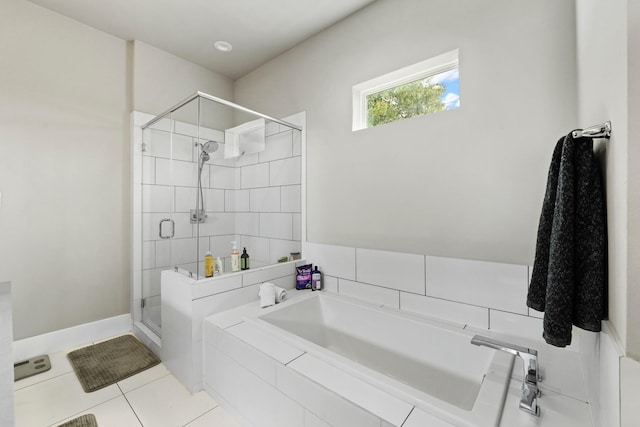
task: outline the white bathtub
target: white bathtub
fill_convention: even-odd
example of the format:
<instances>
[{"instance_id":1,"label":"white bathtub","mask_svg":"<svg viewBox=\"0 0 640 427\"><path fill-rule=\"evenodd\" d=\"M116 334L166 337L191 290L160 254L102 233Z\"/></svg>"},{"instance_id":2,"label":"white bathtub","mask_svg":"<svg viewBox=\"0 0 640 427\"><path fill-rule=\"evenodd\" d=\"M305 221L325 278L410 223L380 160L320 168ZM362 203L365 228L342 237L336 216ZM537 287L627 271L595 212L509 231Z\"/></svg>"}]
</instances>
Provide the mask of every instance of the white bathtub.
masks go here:
<instances>
[{"instance_id":1,"label":"white bathtub","mask_svg":"<svg viewBox=\"0 0 640 427\"><path fill-rule=\"evenodd\" d=\"M513 355L469 344L474 333L444 323L434 322L393 309L380 308L343 297L319 292L272 308L267 312L247 321L258 324L287 343L308 353L400 399L456 426L491 427L499 425L513 362Z\"/></svg>"}]
</instances>

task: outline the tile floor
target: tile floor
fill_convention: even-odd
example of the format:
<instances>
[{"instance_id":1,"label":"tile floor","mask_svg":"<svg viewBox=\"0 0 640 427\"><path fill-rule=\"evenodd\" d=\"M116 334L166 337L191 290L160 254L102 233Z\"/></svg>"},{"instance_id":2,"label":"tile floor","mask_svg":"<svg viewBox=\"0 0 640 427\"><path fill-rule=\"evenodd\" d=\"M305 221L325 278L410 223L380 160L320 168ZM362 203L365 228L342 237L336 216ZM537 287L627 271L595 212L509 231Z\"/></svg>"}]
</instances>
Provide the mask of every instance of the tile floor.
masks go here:
<instances>
[{"instance_id":1,"label":"tile floor","mask_svg":"<svg viewBox=\"0 0 640 427\"><path fill-rule=\"evenodd\" d=\"M52 366L50 371L18 381L14 385L15 427L45 427L58 425L83 414L92 413L96 416L99 427L185 427L240 427L239 423L212 398L205 391L194 394L189 393L175 377L161 364L115 384L91 393L84 392L66 356L66 351L49 355Z\"/></svg>"}]
</instances>

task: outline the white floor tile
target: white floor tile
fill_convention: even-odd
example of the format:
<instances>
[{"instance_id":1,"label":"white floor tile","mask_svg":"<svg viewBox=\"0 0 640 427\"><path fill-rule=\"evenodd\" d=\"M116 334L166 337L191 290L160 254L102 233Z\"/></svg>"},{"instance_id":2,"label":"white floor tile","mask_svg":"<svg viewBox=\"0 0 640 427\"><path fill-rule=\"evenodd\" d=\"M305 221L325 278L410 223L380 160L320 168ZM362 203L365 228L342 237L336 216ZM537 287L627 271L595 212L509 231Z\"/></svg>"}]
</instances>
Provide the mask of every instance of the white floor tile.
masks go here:
<instances>
[{"instance_id":1,"label":"white floor tile","mask_svg":"<svg viewBox=\"0 0 640 427\"><path fill-rule=\"evenodd\" d=\"M127 393L135 389L159 379L168 375L170 375L170 373L164 364L160 363L160 364L141 372L133 376L123 380L117 383L123 393Z\"/></svg>"},{"instance_id":2,"label":"white floor tile","mask_svg":"<svg viewBox=\"0 0 640 427\"><path fill-rule=\"evenodd\" d=\"M16 427L25 426L23 427L47 426L98 405L121 395L117 386L113 385L91 393L85 393L74 373L70 372L40 383L16 391L14 395L14 403Z\"/></svg>"},{"instance_id":3,"label":"white floor tile","mask_svg":"<svg viewBox=\"0 0 640 427\"><path fill-rule=\"evenodd\" d=\"M74 371L66 356L67 351L60 352L49 354L49 358L51 365L51 370L14 382L14 390L19 390L56 377Z\"/></svg>"},{"instance_id":4,"label":"white floor tile","mask_svg":"<svg viewBox=\"0 0 640 427\"><path fill-rule=\"evenodd\" d=\"M165 426L172 427L185 425L218 405L219 404L205 392L199 392L192 395L174 376L165 376L125 394L131 406L144 426L155 427L161 427Z\"/></svg>"},{"instance_id":5,"label":"white floor tile","mask_svg":"<svg viewBox=\"0 0 640 427\"><path fill-rule=\"evenodd\" d=\"M241 424L221 406L218 406L185 426L186 427L241 427Z\"/></svg>"},{"instance_id":6,"label":"white floor tile","mask_svg":"<svg viewBox=\"0 0 640 427\"><path fill-rule=\"evenodd\" d=\"M83 412L69 417L54 424L51 426L57 426L60 424L85 414L93 414L96 418L98 426L141 427L140 422L122 394L121 396L98 405Z\"/></svg>"}]
</instances>

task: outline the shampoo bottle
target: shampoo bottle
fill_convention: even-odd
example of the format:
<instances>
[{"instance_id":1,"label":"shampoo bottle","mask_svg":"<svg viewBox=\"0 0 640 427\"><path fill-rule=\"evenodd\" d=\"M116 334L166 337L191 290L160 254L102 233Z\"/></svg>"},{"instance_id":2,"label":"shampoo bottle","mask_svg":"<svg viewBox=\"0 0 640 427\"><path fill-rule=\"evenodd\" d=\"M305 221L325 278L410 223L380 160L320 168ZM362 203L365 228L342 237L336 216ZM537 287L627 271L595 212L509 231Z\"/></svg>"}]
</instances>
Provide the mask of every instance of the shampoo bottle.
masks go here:
<instances>
[{"instance_id":1,"label":"shampoo bottle","mask_svg":"<svg viewBox=\"0 0 640 427\"><path fill-rule=\"evenodd\" d=\"M220 274L224 273L224 263L220 257L217 257L215 261L215 270Z\"/></svg>"},{"instance_id":2,"label":"shampoo bottle","mask_svg":"<svg viewBox=\"0 0 640 427\"><path fill-rule=\"evenodd\" d=\"M231 263L232 271L235 272L240 271L240 254L237 248L237 242L233 240L232 245L233 243L233 248L231 254Z\"/></svg>"},{"instance_id":3,"label":"shampoo bottle","mask_svg":"<svg viewBox=\"0 0 640 427\"><path fill-rule=\"evenodd\" d=\"M321 273L318 267L316 265L312 271L311 283L311 287L312 291L319 291L323 288L322 287Z\"/></svg>"},{"instance_id":4,"label":"shampoo bottle","mask_svg":"<svg viewBox=\"0 0 640 427\"><path fill-rule=\"evenodd\" d=\"M241 270L248 270L249 268L249 256L246 250L246 248L243 248L243 252L241 256L240 257L240 264Z\"/></svg>"},{"instance_id":5,"label":"shampoo bottle","mask_svg":"<svg viewBox=\"0 0 640 427\"><path fill-rule=\"evenodd\" d=\"M205 256L204 259L204 271L205 277L212 277L214 273L213 257L210 251L207 251Z\"/></svg>"}]
</instances>

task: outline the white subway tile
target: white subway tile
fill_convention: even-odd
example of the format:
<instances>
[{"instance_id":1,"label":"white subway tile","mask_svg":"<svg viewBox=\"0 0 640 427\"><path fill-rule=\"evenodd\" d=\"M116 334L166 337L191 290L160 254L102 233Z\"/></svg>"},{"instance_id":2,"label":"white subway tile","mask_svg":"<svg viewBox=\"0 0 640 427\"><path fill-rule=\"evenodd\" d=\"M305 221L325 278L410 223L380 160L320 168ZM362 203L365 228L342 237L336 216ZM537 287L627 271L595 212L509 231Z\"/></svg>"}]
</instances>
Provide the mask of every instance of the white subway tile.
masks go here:
<instances>
[{"instance_id":1,"label":"white subway tile","mask_svg":"<svg viewBox=\"0 0 640 427\"><path fill-rule=\"evenodd\" d=\"M175 197L174 212L184 212L188 213L191 209L195 209L196 205L196 201L197 189L193 187L175 187Z\"/></svg>"},{"instance_id":2,"label":"white subway tile","mask_svg":"<svg viewBox=\"0 0 640 427\"><path fill-rule=\"evenodd\" d=\"M239 275L229 275L227 276L217 277L199 280L193 288L192 298L197 299L206 297L228 291L234 289L238 289L242 287L242 277Z\"/></svg>"},{"instance_id":3,"label":"white subway tile","mask_svg":"<svg viewBox=\"0 0 640 427\"><path fill-rule=\"evenodd\" d=\"M258 164L247 166L241 168L241 184L240 188L246 189L247 188L256 188L265 187L269 186L269 164L265 163L266 164Z\"/></svg>"},{"instance_id":4,"label":"white subway tile","mask_svg":"<svg viewBox=\"0 0 640 427\"><path fill-rule=\"evenodd\" d=\"M168 186L152 185L142 185L142 212L164 212L168 213L171 212L172 206L172 188Z\"/></svg>"},{"instance_id":5,"label":"white subway tile","mask_svg":"<svg viewBox=\"0 0 640 427\"><path fill-rule=\"evenodd\" d=\"M147 156L142 156L142 184L155 184L155 158Z\"/></svg>"},{"instance_id":6,"label":"white subway tile","mask_svg":"<svg viewBox=\"0 0 640 427\"><path fill-rule=\"evenodd\" d=\"M457 301L526 315L528 311L526 306L527 284L527 266L518 265L435 257L427 256L427 295L449 300Z\"/></svg>"},{"instance_id":7,"label":"white subway tile","mask_svg":"<svg viewBox=\"0 0 640 427\"><path fill-rule=\"evenodd\" d=\"M156 183L166 185L173 185L189 187L196 187L198 170L196 163L178 160L156 159ZM203 170L202 178L204 183L208 182L208 165Z\"/></svg>"},{"instance_id":8,"label":"white subway tile","mask_svg":"<svg viewBox=\"0 0 640 427\"><path fill-rule=\"evenodd\" d=\"M166 218L170 218L170 213L145 213L141 215L143 219L142 224L143 241L155 240L159 240L160 238L159 234L160 230L160 222ZM167 236L171 234L171 226L169 222L164 222L162 229L163 236Z\"/></svg>"},{"instance_id":9,"label":"white subway tile","mask_svg":"<svg viewBox=\"0 0 640 427\"><path fill-rule=\"evenodd\" d=\"M172 158L178 160L182 160L190 162L194 161L194 152L199 153L199 149L196 151L195 143L193 138L186 136L177 134L173 134L172 141Z\"/></svg>"},{"instance_id":10,"label":"white subway tile","mask_svg":"<svg viewBox=\"0 0 640 427\"><path fill-rule=\"evenodd\" d=\"M277 361L283 364L287 364L303 354L305 351L294 348L261 329L253 324L244 322L230 327L225 330L225 331L244 342L249 344L255 348L268 355Z\"/></svg>"},{"instance_id":11,"label":"white subway tile","mask_svg":"<svg viewBox=\"0 0 640 427\"><path fill-rule=\"evenodd\" d=\"M142 268L146 270L155 267L155 241L149 241L147 242L143 242L142 247Z\"/></svg>"},{"instance_id":12,"label":"white subway tile","mask_svg":"<svg viewBox=\"0 0 640 427\"><path fill-rule=\"evenodd\" d=\"M290 252L301 252L301 244L299 241L289 240L273 239L269 239L270 249L270 254L271 258L268 260L270 264L276 262L279 258L285 256L290 257Z\"/></svg>"},{"instance_id":13,"label":"white subway tile","mask_svg":"<svg viewBox=\"0 0 640 427\"><path fill-rule=\"evenodd\" d=\"M157 157L170 158L171 153L170 138L170 134L171 133L155 129L150 129L149 136L146 140L146 153L150 156Z\"/></svg>"},{"instance_id":14,"label":"white subway tile","mask_svg":"<svg viewBox=\"0 0 640 427\"><path fill-rule=\"evenodd\" d=\"M293 264L277 264L262 268L249 270L242 275L243 281L243 287L245 287L260 284L266 281L273 281L282 277L289 277L294 274L295 268ZM256 287L256 293L259 291Z\"/></svg>"},{"instance_id":15,"label":"white subway tile","mask_svg":"<svg viewBox=\"0 0 640 427\"><path fill-rule=\"evenodd\" d=\"M250 190L225 190L225 210L228 212L248 212L250 208Z\"/></svg>"},{"instance_id":16,"label":"white subway tile","mask_svg":"<svg viewBox=\"0 0 640 427\"><path fill-rule=\"evenodd\" d=\"M186 238L184 239L171 239L171 261L170 265L192 263L197 260L197 238ZM202 256L204 256L203 252Z\"/></svg>"},{"instance_id":17,"label":"white subway tile","mask_svg":"<svg viewBox=\"0 0 640 427\"><path fill-rule=\"evenodd\" d=\"M327 274L335 277L342 278L354 281L356 277L356 248L307 242L305 246L303 256L310 263L320 266L322 271Z\"/></svg>"},{"instance_id":18,"label":"white subway tile","mask_svg":"<svg viewBox=\"0 0 640 427\"><path fill-rule=\"evenodd\" d=\"M236 218L234 213L219 212L211 212L206 214L205 223L199 223L195 232L202 236L228 235L235 233L236 221L235 223Z\"/></svg>"},{"instance_id":19,"label":"white subway tile","mask_svg":"<svg viewBox=\"0 0 640 427\"><path fill-rule=\"evenodd\" d=\"M334 277L323 274L322 277L322 281L323 281L322 285L323 289L324 290L329 292L338 293L338 279Z\"/></svg>"},{"instance_id":20,"label":"white subway tile","mask_svg":"<svg viewBox=\"0 0 640 427\"><path fill-rule=\"evenodd\" d=\"M343 398L326 388L287 367L278 366L276 371L277 383L277 388L286 395L299 402L306 408L335 427L380 427L380 420L372 414Z\"/></svg>"},{"instance_id":21,"label":"white subway tile","mask_svg":"<svg viewBox=\"0 0 640 427\"><path fill-rule=\"evenodd\" d=\"M172 185L171 167L170 169L171 161L163 158L155 158L155 183L162 185Z\"/></svg>"},{"instance_id":22,"label":"white subway tile","mask_svg":"<svg viewBox=\"0 0 640 427\"><path fill-rule=\"evenodd\" d=\"M534 318L527 316L505 312L497 310L490 310L490 331L515 336L527 338L539 341L542 340L543 324L541 319Z\"/></svg>"},{"instance_id":23,"label":"white subway tile","mask_svg":"<svg viewBox=\"0 0 640 427\"><path fill-rule=\"evenodd\" d=\"M300 131L296 130L292 130L293 134L293 156L300 156L302 151L302 135Z\"/></svg>"},{"instance_id":24,"label":"white subway tile","mask_svg":"<svg viewBox=\"0 0 640 427\"><path fill-rule=\"evenodd\" d=\"M392 307L399 308L399 291L372 285L351 281L339 278L338 285L339 294L354 297L370 303Z\"/></svg>"},{"instance_id":25,"label":"white subway tile","mask_svg":"<svg viewBox=\"0 0 640 427\"><path fill-rule=\"evenodd\" d=\"M265 237L291 240L293 237L293 221L292 214L284 213L259 213L260 218L259 222L260 226L260 236ZM249 233L241 233L245 235Z\"/></svg>"},{"instance_id":26,"label":"white subway tile","mask_svg":"<svg viewBox=\"0 0 640 427\"><path fill-rule=\"evenodd\" d=\"M174 238L182 238L193 237L193 226L190 222L190 215L187 213L174 213L171 217L173 221L174 229Z\"/></svg>"},{"instance_id":27,"label":"white subway tile","mask_svg":"<svg viewBox=\"0 0 640 427\"><path fill-rule=\"evenodd\" d=\"M208 212L225 212L225 190L219 189L204 189L203 193L205 201L205 210Z\"/></svg>"},{"instance_id":28,"label":"white subway tile","mask_svg":"<svg viewBox=\"0 0 640 427\"><path fill-rule=\"evenodd\" d=\"M281 206L282 212L294 212L298 213L301 212L301 185L292 185L290 186L285 186L281 187Z\"/></svg>"},{"instance_id":29,"label":"white subway tile","mask_svg":"<svg viewBox=\"0 0 640 427\"><path fill-rule=\"evenodd\" d=\"M400 308L407 311L435 317L450 321L483 329L489 329L489 309L434 298L410 293L400 292Z\"/></svg>"},{"instance_id":30,"label":"white subway tile","mask_svg":"<svg viewBox=\"0 0 640 427\"><path fill-rule=\"evenodd\" d=\"M209 186L210 188L235 189L239 187L239 170L235 168L231 167L219 166L215 166L211 168Z\"/></svg>"},{"instance_id":31,"label":"white subway tile","mask_svg":"<svg viewBox=\"0 0 640 427\"><path fill-rule=\"evenodd\" d=\"M253 154L248 154L242 155L239 157L233 158L234 164L235 167L238 168L246 166L258 164L259 162L259 153L251 153Z\"/></svg>"},{"instance_id":32,"label":"white subway tile","mask_svg":"<svg viewBox=\"0 0 640 427\"><path fill-rule=\"evenodd\" d=\"M424 426L433 427L454 427L454 425L449 423L434 416L428 413L417 408L415 408L411 413L403 425L401 426L406 427L426 427Z\"/></svg>"},{"instance_id":33,"label":"white subway tile","mask_svg":"<svg viewBox=\"0 0 640 427\"><path fill-rule=\"evenodd\" d=\"M301 184L301 157L293 157L291 158L270 162L269 179L269 185L274 186L279 186Z\"/></svg>"},{"instance_id":34,"label":"white subway tile","mask_svg":"<svg viewBox=\"0 0 640 427\"><path fill-rule=\"evenodd\" d=\"M193 139L190 137L174 133L173 136L171 133L154 129L151 129L150 134L150 138L146 141L147 145L147 149L146 154L156 157L180 159L180 160L191 161L193 160Z\"/></svg>"},{"instance_id":35,"label":"white subway tile","mask_svg":"<svg viewBox=\"0 0 640 427\"><path fill-rule=\"evenodd\" d=\"M304 427L332 427L328 423L324 421L311 412L307 410L305 410L304 417Z\"/></svg>"},{"instance_id":36,"label":"white subway tile","mask_svg":"<svg viewBox=\"0 0 640 427\"><path fill-rule=\"evenodd\" d=\"M279 187L268 187L266 188L250 189L250 212L280 212L281 200Z\"/></svg>"},{"instance_id":37,"label":"white subway tile","mask_svg":"<svg viewBox=\"0 0 640 427\"><path fill-rule=\"evenodd\" d=\"M268 121L265 126L265 135L268 137L275 134L280 133L280 126L277 122Z\"/></svg>"},{"instance_id":38,"label":"white subway tile","mask_svg":"<svg viewBox=\"0 0 640 427\"><path fill-rule=\"evenodd\" d=\"M270 259L269 239L253 236L241 236L239 243L240 247L247 248L247 251L250 257L250 266L253 266L252 262L255 261L268 263Z\"/></svg>"},{"instance_id":39,"label":"white subway tile","mask_svg":"<svg viewBox=\"0 0 640 427\"><path fill-rule=\"evenodd\" d=\"M302 219L302 215L299 213L295 213L292 215L293 221L293 240L300 241L302 240L302 227L301 223Z\"/></svg>"},{"instance_id":40,"label":"white subway tile","mask_svg":"<svg viewBox=\"0 0 640 427\"><path fill-rule=\"evenodd\" d=\"M259 236L260 214L258 213L236 213L235 216L236 224L235 233L243 235Z\"/></svg>"},{"instance_id":41,"label":"white subway tile","mask_svg":"<svg viewBox=\"0 0 640 427\"><path fill-rule=\"evenodd\" d=\"M219 257L223 259L229 257L232 249L232 241L240 241L240 237L233 234L229 234L225 235L211 236L210 239L210 249L214 258Z\"/></svg>"},{"instance_id":42,"label":"white subway tile","mask_svg":"<svg viewBox=\"0 0 640 427\"><path fill-rule=\"evenodd\" d=\"M528 308L528 315L531 317L540 318L540 319L544 318L544 312L542 312L535 310L531 308Z\"/></svg>"},{"instance_id":43,"label":"white subway tile","mask_svg":"<svg viewBox=\"0 0 640 427\"><path fill-rule=\"evenodd\" d=\"M219 394L237 410L253 425L258 425L266 427L303 426L304 413L303 408L294 401L275 389L233 360L210 345L206 345L205 353L205 384Z\"/></svg>"},{"instance_id":44,"label":"white subway tile","mask_svg":"<svg viewBox=\"0 0 640 427\"><path fill-rule=\"evenodd\" d=\"M424 295L425 293L425 257L421 255L376 250L362 249L357 248L356 251L356 262L357 270L356 281L363 282Z\"/></svg>"},{"instance_id":45,"label":"white subway tile","mask_svg":"<svg viewBox=\"0 0 640 427\"><path fill-rule=\"evenodd\" d=\"M161 240L155 242L155 267L160 268L160 267L165 268L172 266L171 253L171 245L170 240Z\"/></svg>"},{"instance_id":46,"label":"white subway tile","mask_svg":"<svg viewBox=\"0 0 640 427\"><path fill-rule=\"evenodd\" d=\"M362 408L378 417L389 421L398 426L402 424L412 410L414 406L379 389L364 381L347 374L342 370L312 356L305 354L288 364L286 367L300 374L345 399L352 405ZM279 369L277 373L279 381L281 372ZM376 420L378 426L380 421ZM353 425L363 425L358 423Z\"/></svg>"},{"instance_id":47,"label":"white subway tile","mask_svg":"<svg viewBox=\"0 0 640 427\"><path fill-rule=\"evenodd\" d=\"M259 377L271 385L275 387L276 371L276 361L246 342L240 337L234 337L229 328L224 330L215 327L205 322L205 333L207 338L216 348Z\"/></svg>"},{"instance_id":48,"label":"white subway tile","mask_svg":"<svg viewBox=\"0 0 640 427\"><path fill-rule=\"evenodd\" d=\"M292 157L293 149L293 140L291 130L274 135L266 137L266 143L265 150L259 154L259 159L260 163L276 160Z\"/></svg>"}]
</instances>

